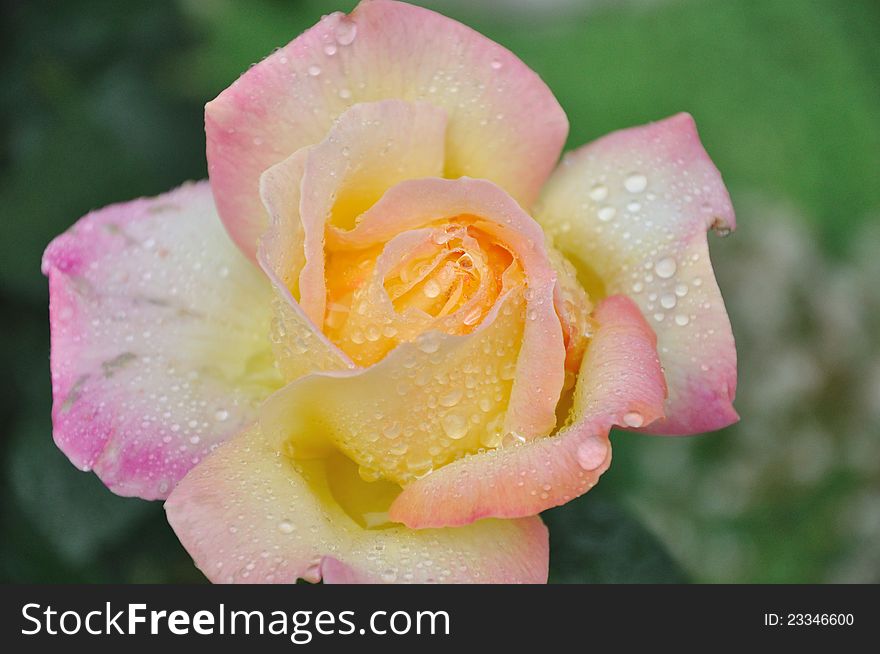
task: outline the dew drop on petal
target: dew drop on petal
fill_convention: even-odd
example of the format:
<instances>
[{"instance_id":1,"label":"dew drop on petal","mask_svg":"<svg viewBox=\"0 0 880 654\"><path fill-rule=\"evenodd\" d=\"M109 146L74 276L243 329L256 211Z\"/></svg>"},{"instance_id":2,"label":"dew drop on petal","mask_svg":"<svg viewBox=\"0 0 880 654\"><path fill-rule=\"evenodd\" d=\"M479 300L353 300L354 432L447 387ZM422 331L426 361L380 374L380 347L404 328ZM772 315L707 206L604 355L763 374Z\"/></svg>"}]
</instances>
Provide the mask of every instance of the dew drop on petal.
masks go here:
<instances>
[{"instance_id":1,"label":"dew drop on petal","mask_svg":"<svg viewBox=\"0 0 880 654\"><path fill-rule=\"evenodd\" d=\"M671 278L675 274L677 267L675 260L669 256L660 260L655 264L654 269L655 274L659 277L665 279Z\"/></svg>"},{"instance_id":2,"label":"dew drop on petal","mask_svg":"<svg viewBox=\"0 0 880 654\"><path fill-rule=\"evenodd\" d=\"M461 399L464 392L460 389L455 389L440 397L439 401L442 406L447 407L452 407L456 405Z\"/></svg>"},{"instance_id":3,"label":"dew drop on petal","mask_svg":"<svg viewBox=\"0 0 880 654\"><path fill-rule=\"evenodd\" d=\"M597 469L603 462L607 456L607 452L608 448L605 442L596 438L590 438L578 446L576 453L577 461L581 468L587 471L591 471Z\"/></svg>"},{"instance_id":4,"label":"dew drop on petal","mask_svg":"<svg viewBox=\"0 0 880 654\"><path fill-rule=\"evenodd\" d=\"M424 284L423 291L424 295L429 298L434 298L438 297L441 291L439 284L433 280L429 280Z\"/></svg>"},{"instance_id":5,"label":"dew drop on petal","mask_svg":"<svg viewBox=\"0 0 880 654\"><path fill-rule=\"evenodd\" d=\"M441 417L441 425L444 431L449 438L454 440L458 440L462 438L467 434L468 428L467 421L460 415L456 413L447 413Z\"/></svg>"},{"instance_id":6,"label":"dew drop on petal","mask_svg":"<svg viewBox=\"0 0 880 654\"><path fill-rule=\"evenodd\" d=\"M604 222L609 222L615 217L616 213L616 209L612 206L604 206L598 210L598 219Z\"/></svg>"},{"instance_id":7,"label":"dew drop on petal","mask_svg":"<svg viewBox=\"0 0 880 654\"><path fill-rule=\"evenodd\" d=\"M640 428L644 423L644 418L639 412L633 411L626 413L623 417L623 421L626 426L634 428Z\"/></svg>"},{"instance_id":8,"label":"dew drop on petal","mask_svg":"<svg viewBox=\"0 0 880 654\"><path fill-rule=\"evenodd\" d=\"M590 188L589 194L590 198L597 202L605 199L608 195L608 188L603 184L596 184Z\"/></svg>"},{"instance_id":9,"label":"dew drop on petal","mask_svg":"<svg viewBox=\"0 0 880 654\"><path fill-rule=\"evenodd\" d=\"M504 434L501 440L502 447L514 447L518 446L523 445L526 441L525 437L520 434L511 431Z\"/></svg>"},{"instance_id":10,"label":"dew drop on petal","mask_svg":"<svg viewBox=\"0 0 880 654\"><path fill-rule=\"evenodd\" d=\"M351 44L355 40L357 33L357 25L350 20L343 18L336 27L335 32L336 41L341 45L346 46Z\"/></svg>"},{"instance_id":11,"label":"dew drop on petal","mask_svg":"<svg viewBox=\"0 0 880 654\"><path fill-rule=\"evenodd\" d=\"M626 190L632 193L641 193L647 186L647 179L644 175L637 173L633 173L628 176L624 182L624 186Z\"/></svg>"}]
</instances>

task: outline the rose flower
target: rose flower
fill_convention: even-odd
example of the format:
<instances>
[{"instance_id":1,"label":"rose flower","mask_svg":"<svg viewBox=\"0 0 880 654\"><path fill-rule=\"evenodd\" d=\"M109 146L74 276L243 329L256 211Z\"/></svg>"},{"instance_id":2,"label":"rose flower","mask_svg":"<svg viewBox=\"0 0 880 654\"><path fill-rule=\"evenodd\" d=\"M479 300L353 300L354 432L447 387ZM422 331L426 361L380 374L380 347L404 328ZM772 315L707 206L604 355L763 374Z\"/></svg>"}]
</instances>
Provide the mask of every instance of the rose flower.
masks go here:
<instances>
[{"instance_id":1,"label":"rose flower","mask_svg":"<svg viewBox=\"0 0 880 654\"><path fill-rule=\"evenodd\" d=\"M732 333L707 252L706 230L730 231L735 221L728 195L687 114L611 134L558 160L568 130L565 114L542 81L509 51L454 21L424 9L388 0L367 0L350 15L334 13L245 73L205 108L209 181L90 213L48 247L42 266L50 281L54 440L77 467L93 471L117 494L165 500L169 522L208 579L226 582L378 582L545 582L548 569L548 534L538 514L587 492L611 463L610 428L693 435L733 423L736 367Z\"/></svg>"}]
</instances>

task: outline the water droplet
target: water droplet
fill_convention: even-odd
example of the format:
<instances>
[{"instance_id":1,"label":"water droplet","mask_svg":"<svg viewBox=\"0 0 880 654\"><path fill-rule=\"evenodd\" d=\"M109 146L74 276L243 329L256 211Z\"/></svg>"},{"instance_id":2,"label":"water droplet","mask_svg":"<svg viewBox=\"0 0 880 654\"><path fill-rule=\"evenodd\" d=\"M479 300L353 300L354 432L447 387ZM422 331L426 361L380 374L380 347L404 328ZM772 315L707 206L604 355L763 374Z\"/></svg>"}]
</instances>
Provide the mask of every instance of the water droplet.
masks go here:
<instances>
[{"instance_id":1,"label":"water droplet","mask_svg":"<svg viewBox=\"0 0 880 654\"><path fill-rule=\"evenodd\" d=\"M610 221L615 217L616 213L616 209L611 206L604 206L598 210L598 217L600 221L606 222Z\"/></svg>"},{"instance_id":2,"label":"water droplet","mask_svg":"<svg viewBox=\"0 0 880 654\"><path fill-rule=\"evenodd\" d=\"M654 267L654 271L657 276L666 279L670 278L675 274L677 267L675 260L670 257L666 257L657 262Z\"/></svg>"},{"instance_id":3,"label":"water droplet","mask_svg":"<svg viewBox=\"0 0 880 654\"><path fill-rule=\"evenodd\" d=\"M341 88L338 92L339 97L342 99L349 99L353 96L350 90L346 88Z\"/></svg>"},{"instance_id":4,"label":"water droplet","mask_svg":"<svg viewBox=\"0 0 880 654\"><path fill-rule=\"evenodd\" d=\"M679 297L683 297L687 295L688 291L688 287L685 283L680 283L675 286L675 294Z\"/></svg>"},{"instance_id":5,"label":"water droplet","mask_svg":"<svg viewBox=\"0 0 880 654\"><path fill-rule=\"evenodd\" d=\"M471 326L477 323L482 315L482 308L479 306L475 307L464 316L463 321L465 325Z\"/></svg>"},{"instance_id":6,"label":"water droplet","mask_svg":"<svg viewBox=\"0 0 880 654\"><path fill-rule=\"evenodd\" d=\"M502 447L514 447L519 446L525 443L526 441L525 437L515 432L511 431L504 434L501 440Z\"/></svg>"},{"instance_id":7,"label":"water droplet","mask_svg":"<svg viewBox=\"0 0 880 654\"><path fill-rule=\"evenodd\" d=\"M437 334L431 333L423 335L419 341L418 346L423 353L430 354L437 352L439 348L439 338Z\"/></svg>"},{"instance_id":8,"label":"water droplet","mask_svg":"<svg viewBox=\"0 0 880 654\"><path fill-rule=\"evenodd\" d=\"M604 441L596 438L590 438L578 446L576 452L576 456L579 466L588 472L597 469L604 461L607 456L608 446Z\"/></svg>"},{"instance_id":9,"label":"water droplet","mask_svg":"<svg viewBox=\"0 0 880 654\"><path fill-rule=\"evenodd\" d=\"M689 323L689 319L687 315L681 314L677 314L674 319L676 324L680 326L685 326Z\"/></svg>"},{"instance_id":10,"label":"water droplet","mask_svg":"<svg viewBox=\"0 0 880 654\"><path fill-rule=\"evenodd\" d=\"M335 30L336 41L341 45L346 46L351 44L355 40L357 33L357 25L353 22L344 18L340 20L340 21Z\"/></svg>"},{"instance_id":11,"label":"water droplet","mask_svg":"<svg viewBox=\"0 0 880 654\"><path fill-rule=\"evenodd\" d=\"M397 579L397 574L395 570L389 569L381 572L381 578L383 582L389 584L394 583Z\"/></svg>"},{"instance_id":12,"label":"water droplet","mask_svg":"<svg viewBox=\"0 0 880 654\"><path fill-rule=\"evenodd\" d=\"M633 411L626 413L623 417L623 421L626 426L634 428L640 428L644 423L644 417L638 412Z\"/></svg>"},{"instance_id":13,"label":"water droplet","mask_svg":"<svg viewBox=\"0 0 880 654\"><path fill-rule=\"evenodd\" d=\"M500 370L500 378L503 380L511 380L515 378L517 366L515 361L509 361L504 363Z\"/></svg>"},{"instance_id":14,"label":"water droplet","mask_svg":"<svg viewBox=\"0 0 880 654\"><path fill-rule=\"evenodd\" d=\"M468 426L467 422L461 415L454 413L447 413L441 417L441 426L448 437L454 440L458 440L464 437L468 431Z\"/></svg>"},{"instance_id":15,"label":"water droplet","mask_svg":"<svg viewBox=\"0 0 880 654\"><path fill-rule=\"evenodd\" d=\"M589 194L590 198L598 202L604 200L608 195L608 188L603 184L599 184L597 183L590 189Z\"/></svg>"},{"instance_id":16,"label":"water droplet","mask_svg":"<svg viewBox=\"0 0 880 654\"><path fill-rule=\"evenodd\" d=\"M307 71L310 76L315 77L320 75L321 71L321 70L320 66L316 65L310 65Z\"/></svg>"},{"instance_id":17,"label":"water droplet","mask_svg":"<svg viewBox=\"0 0 880 654\"><path fill-rule=\"evenodd\" d=\"M335 55L337 51L337 47L335 43L331 43L324 46L324 51L327 56L331 56Z\"/></svg>"},{"instance_id":18,"label":"water droplet","mask_svg":"<svg viewBox=\"0 0 880 654\"><path fill-rule=\"evenodd\" d=\"M496 59L491 61L490 66L493 70L497 70L501 69L503 65L502 62Z\"/></svg>"},{"instance_id":19,"label":"water droplet","mask_svg":"<svg viewBox=\"0 0 880 654\"><path fill-rule=\"evenodd\" d=\"M442 396L439 401L442 406L447 407L452 407L456 405L461 399L464 392L460 389L455 389Z\"/></svg>"},{"instance_id":20,"label":"water droplet","mask_svg":"<svg viewBox=\"0 0 880 654\"><path fill-rule=\"evenodd\" d=\"M660 298L660 304L663 308L667 309L671 309L675 307L677 302L677 299L675 295L671 293L665 293Z\"/></svg>"},{"instance_id":21,"label":"water droplet","mask_svg":"<svg viewBox=\"0 0 880 654\"><path fill-rule=\"evenodd\" d=\"M633 173L628 176L624 182L624 186L626 190L632 193L641 193L647 186L647 177L638 173Z\"/></svg>"},{"instance_id":22,"label":"water droplet","mask_svg":"<svg viewBox=\"0 0 880 654\"><path fill-rule=\"evenodd\" d=\"M381 474L379 471L363 466L359 466L358 473L361 479L368 482L373 482L381 479ZM406 453L407 449L405 443L402 447L401 455Z\"/></svg>"},{"instance_id":23,"label":"water droplet","mask_svg":"<svg viewBox=\"0 0 880 654\"><path fill-rule=\"evenodd\" d=\"M283 521L278 524L278 529L281 533L288 534L292 533L295 529L294 525L290 522L286 521Z\"/></svg>"},{"instance_id":24,"label":"water droplet","mask_svg":"<svg viewBox=\"0 0 880 654\"><path fill-rule=\"evenodd\" d=\"M436 281L432 280L428 280L424 285L423 290L424 295L429 298L435 298L439 296L441 289L439 285Z\"/></svg>"},{"instance_id":25,"label":"water droplet","mask_svg":"<svg viewBox=\"0 0 880 654\"><path fill-rule=\"evenodd\" d=\"M222 422L228 419L229 415L228 410L220 409L215 412L214 416L215 420Z\"/></svg>"}]
</instances>

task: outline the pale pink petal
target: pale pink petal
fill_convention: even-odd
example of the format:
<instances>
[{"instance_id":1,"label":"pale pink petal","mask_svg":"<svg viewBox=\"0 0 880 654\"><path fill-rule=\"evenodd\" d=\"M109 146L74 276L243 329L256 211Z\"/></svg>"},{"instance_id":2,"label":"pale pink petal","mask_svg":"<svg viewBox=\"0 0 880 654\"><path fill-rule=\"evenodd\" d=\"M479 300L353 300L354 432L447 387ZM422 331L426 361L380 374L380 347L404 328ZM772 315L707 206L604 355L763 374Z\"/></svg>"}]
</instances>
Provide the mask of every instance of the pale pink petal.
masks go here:
<instances>
[{"instance_id":1,"label":"pale pink petal","mask_svg":"<svg viewBox=\"0 0 880 654\"><path fill-rule=\"evenodd\" d=\"M555 245L579 268L588 291L600 279L607 294L629 294L638 304L658 336L658 350L670 389L665 419L651 425L646 431L663 434L692 434L722 428L739 419L732 405L736 386L736 353L730 325L709 257L706 232L711 228L723 233L736 227L730 200L719 173L704 150L690 115L680 114L664 121L616 132L567 155L546 186L535 216L552 236Z\"/></svg>"},{"instance_id":2,"label":"pale pink petal","mask_svg":"<svg viewBox=\"0 0 880 654\"><path fill-rule=\"evenodd\" d=\"M567 502L590 489L611 463L611 449L608 434L612 426L636 427L647 424L662 416L662 408L666 390L655 348L655 337L634 303L624 296L613 296L600 303L594 312L595 332L586 351L575 393L569 424L552 436L523 444L480 453L454 462L408 485L392 504L389 514L391 520L416 528L463 525L485 517L517 517L530 515Z\"/></svg>"},{"instance_id":3,"label":"pale pink petal","mask_svg":"<svg viewBox=\"0 0 880 654\"><path fill-rule=\"evenodd\" d=\"M76 467L93 470L116 493L153 499L165 497L179 479L212 449L253 419L255 406L282 382L273 367L269 338L271 288L262 275L232 244L218 219L208 183L189 184L162 196L115 205L89 214L48 246L43 259L43 272L49 276L54 438Z\"/></svg>"},{"instance_id":4,"label":"pale pink petal","mask_svg":"<svg viewBox=\"0 0 880 654\"><path fill-rule=\"evenodd\" d=\"M546 529L538 516L515 520L487 520L459 528L414 531L401 526L370 530L357 523L335 502L320 462L297 464L276 452L254 427L237 436L188 474L165 503L169 522L199 567L212 582L292 583L299 579L337 583L423 583L428 582L545 583L548 569L548 541Z\"/></svg>"},{"instance_id":5,"label":"pale pink petal","mask_svg":"<svg viewBox=\"0 0 880 654\"><path fill-rule=\"evenodd\" d=\"M322 19L317 25L246 72L205 109L209 171L221 216L235 242L252 258L267 219L258 192L261 173L299 149L322 141L336 117L354 104L389 99L429 102L445 110L449 117L445 177L477 176L497 182L526 207L534 200L558 158L568 127L564 113L545 84L512 53L463 25L423 8L387 0L373 0L360 4L349 17L337 12Z\"/></svg>"}]
</instances>

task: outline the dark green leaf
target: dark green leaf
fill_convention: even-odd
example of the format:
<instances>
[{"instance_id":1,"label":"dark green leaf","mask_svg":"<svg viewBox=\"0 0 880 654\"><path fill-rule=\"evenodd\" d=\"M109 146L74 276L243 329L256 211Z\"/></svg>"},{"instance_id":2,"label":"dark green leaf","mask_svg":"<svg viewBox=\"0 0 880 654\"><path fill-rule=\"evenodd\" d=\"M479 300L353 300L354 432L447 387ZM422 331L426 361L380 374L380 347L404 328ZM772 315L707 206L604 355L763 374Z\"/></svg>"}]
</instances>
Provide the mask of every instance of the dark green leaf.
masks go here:
<instances>
[{"instance_id":1,"label":"dark green leaf","mask_svg":"<svg viewBox=\"0 0 880 654\"><path fill-rule=\"evenodd\" d=\"M544 512L542 516L550 531L551 554L550 571L550 583L681 583L687 581L686 576L659 540L637 521L635 517L611 498L609 493L598 487L585 495L563 506Z\"/></svg>"}]
</instances>

